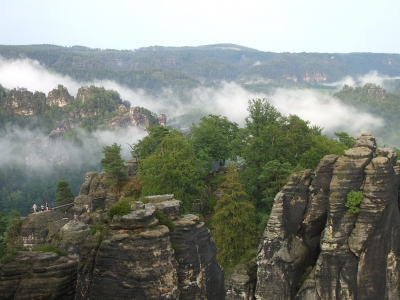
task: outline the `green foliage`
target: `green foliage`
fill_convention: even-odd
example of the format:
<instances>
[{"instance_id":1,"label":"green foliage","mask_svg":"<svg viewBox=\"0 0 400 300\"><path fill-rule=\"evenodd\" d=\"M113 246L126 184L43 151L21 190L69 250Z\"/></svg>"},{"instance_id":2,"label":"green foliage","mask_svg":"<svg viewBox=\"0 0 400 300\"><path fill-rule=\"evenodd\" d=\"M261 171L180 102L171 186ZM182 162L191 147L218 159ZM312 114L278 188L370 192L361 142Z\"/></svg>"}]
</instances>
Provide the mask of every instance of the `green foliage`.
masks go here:
<instances>
[{"instance_id":1,"label":"green foliage","mask_svg":"<svg viewBox=\"0 0 400 300\"><path fill-rule=\"evenodd\" d=\"M162 126L151 126L146 129L148 135L141 140L136 143L131 147L132 149L131 153L134 158L144 159L155 152L158 146L162 141L165 137L167 135L174 132L167 128Z\"/></svg>"},{"instance_id":2,"label":"green foliage","mask_svg":"<svg viewBox=\"0 0 400 300\"><path fill-rule=\"evenodd\" d=\"M356 107L359 113L370 113L384 120L385 126L374 129L373 135L380 137L380 140L389 145L399 146L397 140L397 131L398 121L400 117L400 93L395 93L387 92L385 100L376 94L370 92L374 90L377 91L381 90L382 88L373 84L366 84L362 87L352 87L345 85L342 90L334 94L334 96L340 99L344 103L353 107Z\"/></svg>"},{"instance_id":3,"label":"green foliage","mask_svg":"<svg viewBox=\"0 0 400 300\"><path fill-rule=\"evenodd\" d=\"M119 216L127 214L131 212L130 208L131 206L132 199L130 198L124 198L122 197L119 201L111 206L108 211L107 216L111 219L112 219L114 215Z\"/></svg>"},{"instance_id":4,"label":"green foliage","mask_svg":"<svg viewBox=\"0 0 400 300\"><path fill-rule=\"evenodd\" d=\"M349 148L353 147L356 141L356 139L350 136L345 132L334 132L334 134L338 137L339 141L339 142L343 144Z\"/></svg>"},{"instance_id":5,"label":"green foliage","mask_svg":"<svg viewBox=\"0 0 400 300\"><path fill-rule=\"evenodd\" d=\"M14 220L17 220L18 224L19 224L20 214L16 211L14 210L6 214L6 213L1 212L0 215L0 258L4 256L7 252L7 248L5 242L5 237L6 237L9 230L11 235L13 233L11 232L16 230L16 234L17 233L19 232L18 228L19 226L16 229ZM10 225L13 224L12 226Z\"/></svg>"},{"instance_id":6,"label":"green foliage","mask_svg":"<svg viewBox=\"0 0 400 300\"><path fill-rule=\"evenodd\" d=\"M262 211L268 214L271 208L271 200L279 189L287 175L289 170L298 164L303 154L311 147L316 136L320 134L318 128L311 126L305 121L294 115L286 117L282 115L265 99L254 99L249 101L249 116L246 120L246 126L243 133L243 143L241 155L244 160L242 179L245 184L247 193L251 201L255 204L258 211ZM276 168L276 173L268 174Z\"/></svg>"},{"instance_id":7,"label":"green foliage","mask_svg":"<svg viewBox=\"0 0 400 300\"><path fill-rule=\"evenodd\" d=\"M156 212L156 217L159 221L159 225L164 225L168 227L170 231L170 232L175 231L175 225L172 220L166 217L165 216L163 212L163 211L158 209Z\"/></svg>"},{"instance_id":8,"label":"green foliage","mask_svg":"<svg viewBox=\"0 0 400 300\"><path fill-rule=\"evenodd\" d=\"M176 199L182 200L182 210L188 210L193 199L204 197L203 180L203 172L200 161L196 157L189 143L184 139L180 133L176 132L172 132L166 135L157 147L155 152L140 161L139 167L138 178L142 185L142 196L146 196L162 194L174 194Z\"/></svg>"},{"instance_id":9,"label":"green foliage","mask_svg":"<svg viewBox=\"0 0 400 300\"><path fill-rule=\"evenodd\" d=\"M134 197L132 198L137 199L140 197L142 188L140 183L136 177L132 177L132 178L127 179L121 189L120 194L123 197Z\"/></svg>"},{"instance_id":10,"label":"green foliage","mask_svg":"<svg viewBox=\"0 0 400 300\"><path fill-rule=\"evenodd\" d=\"M350 191L347 196L347 200L345 205L348 209L348 212L355 214L359 212L359 205L362 201L364 196L363 195L362 191Z\"/></svg>"},{"instance_id":11,"label":"green foliage","mask_svg":"<svg viewBox=\"0 0 400 300\"><path fill-rule=\"evenodd\" d=\"M264 196L263 202L265 202L268 211L270 211L272 207L275 196L282 188L286 182L293 169L289 162L281 163L277 160L272 160L265 164L259 177L259 179L266 182L266 188L264 192Z\"/></svg>"},{"instance_id":12,"label":"green foliage","mask_svg":"<svg viewBox=\"0 0 400 300\"><path fill-rule=\"evenodd\" d=\"M314 137L312 146L306 151L302 155L300 161L300 165L307 169L315 170L320 161L325 155L332 154L342 155L344 151L350 148L345 144L341 143L341 142L334 139L329 138L324 135Z\"/></svg>"},{"instance_id":13,"label":"green foliage","mask_svg":"<svg viewBox=\"0 0 400 300\"><path fill-rule=\"evenodd\" d=\"M73 198L73 195L70 187L68 182L66 180L62 180L58 182L56 190L56 194L57 198L56 198L55 202L57 206L67 204L71 202Z\"/></svg>"},{"instance_id":14,"label":"green foliage","mask_svg":"<svg viewBox=\"0 0 400 300\"><path fill-rule=\"evenodd\" d=\"M193 124L190 129L188 139L198 157L203 161L203 164L210 168L212 162L218 160L225 162L226 159L236 157L238 154L237 143L239 129L237 124L230 121L225 117L210 115L206 117L203 117L197 126Z\"/></svg>"},{"instance_id":15,"label":"green foliage","mask_svg":"<svg viewBox=\"0 0 400 300\"><path fill-rule=\"evenodd\" d=\"M171 240L171 245L174 250L175 259L176 258L178 258L179 253L180 255L180 250L179 246L175 241Z\"/></svg>"},{"instance_id":16,"label":"green foliage","mask_svg":"<svg viewBox=\"0 0 400 300\"><path fill-rule=\"evenodd\" d=\"M245 253L250 249L255 248L256 244L257 229L255 223L255 209L253 204L243 199L246 195L244 186L239 181L239 175L236 170L234 165L231 165L228 170L226 181L221 185L224 191L224 195L218 201L215 207L215 214L212 218L213 232L213 237L218 248L217 258L224 268L228 268L237 264Z\"/></svg>"},{"instance_id":17,"label":"green foliage","mask_svg":"<svg viewBox=\"0 0 400 300\"><path fill-rule=\"evenodd\" d=\"M66 256L67 254L68 253L64 250L57 248L50 244L45 244L47 245L38 245L33 247L32 250L32 251L39 252L37 251L49 252L53 252L59 255L60 256Z\"/></svg>"},{"instance_id":18,"label":"green foliage","mask_svg":"<svg viewBox=\"0 0 400 300\"><path fill-rule=\"evenodd\" d=\"M121 150L121 146L114 143L113 145L104 147L102 152L104 153L104 157L101 161L101 165L102 165L105 171L113 176L113 182L119 186L120 186L122 182L127 176L125 163L120 154Z\"/></svg>"},{"instance_id":19,"label":"green foliage","mask_svg":"<svg viewBox=\"0 0 400 300\"><path fill-rule=\"evenodd\" d=\"M91 225L90 230L91 235L93 235L97 233L95 232L100 232L104 229L103 228L104 225L102 221L99 221Z\"/></svg>"},{"instance_id":20,"label":"green foliage","mask_svg":"<svg viewBox=\"0 0 400 300\"><path fill-rule=\"evenodd\" d=\"M5 264L12 262L16 259L15 258L19 251L16 249L14 249L7 253L3 256L0 259L0 263Z\"/></svg>"},{"instance_id":21,"label":"green foliage","mask_svg":"<svg viewBox=\"0 0 400 300\"><path fill-rule=\"evenodd\" d=\"M6 233L4 237L4 242L7 246L7 250L13 250L19 248L21 244L20 231L21 231L22 223L19 217L15 216L16 217L13 217L7 229Z\"/></svg>"}]
</instances>

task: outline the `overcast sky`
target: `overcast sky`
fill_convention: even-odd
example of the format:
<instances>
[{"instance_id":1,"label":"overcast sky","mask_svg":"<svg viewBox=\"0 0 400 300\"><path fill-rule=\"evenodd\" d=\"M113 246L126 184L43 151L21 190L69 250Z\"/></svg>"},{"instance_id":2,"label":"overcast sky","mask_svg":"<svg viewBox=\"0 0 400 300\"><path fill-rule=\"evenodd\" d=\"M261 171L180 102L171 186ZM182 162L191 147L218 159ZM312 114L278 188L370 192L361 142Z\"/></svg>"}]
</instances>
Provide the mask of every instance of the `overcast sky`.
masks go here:
<instances>
[{"instance_id":1,"label":"overcast sky","mask_svg":"<svg viewBox=\"0 0 400 300\"><path fill-rule=\"evenodd\" d=\"M220 43L232 43L264 51L281 52L363 52L400 53L400 42L397 31L400 27L400 0L394 0L333 0L247 0L243 1L209 0L115 0L111 1L93 0L12 0L0 0L2 14L0 20L0 45L53 44L65 46L82 45L95 48L132 49L156 45L165 46L195 46Z\"/></svg>"}]
</instances>

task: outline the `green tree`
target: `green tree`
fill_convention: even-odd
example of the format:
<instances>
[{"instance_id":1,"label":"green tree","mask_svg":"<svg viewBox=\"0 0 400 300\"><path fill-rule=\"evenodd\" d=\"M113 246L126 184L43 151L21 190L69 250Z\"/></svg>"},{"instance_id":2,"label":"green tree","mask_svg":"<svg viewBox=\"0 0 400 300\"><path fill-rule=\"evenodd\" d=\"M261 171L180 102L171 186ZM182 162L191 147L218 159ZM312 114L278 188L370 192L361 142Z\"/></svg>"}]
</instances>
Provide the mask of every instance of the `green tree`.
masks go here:
<instances>
[{"instance_id":1,"label":"green tree","mask_svg":"<svg viewBox=\"0 0 400 300\"><path fill-rule=\"evenodd\" d=\"M122 183L122 182L126 177L126 168L124 160L121 157L121 146L114 143L113 145L104 147L102 153L104 153L104 157L101 161L101 164L105 171L110 174L113 178L112 183L117 184L118 188Z\"/></svg>"},{"instance_id":2,"label":"green tree","mask_svg":"<svg viewBox=\"0 0 400 300\"><path fill-rule=\"evenodd\" d=\"M162 126L151 126L146 129L148 135L141 140L134 144L131 148L132 149L131 154L135 158L143 159L152 154L156 151L157 147L162 141L166 135L174 131L169 129Z\"/></svg>"},{"instance_id":3,"label":"green tree","mask_svg":"<svg viewBox=\"0 0 400 300\"><path fill-rule=\"evenodd\" d=\"M302 167L309 169L315 170L319 163L322 158L326 155L331 154L335 154L339 155L343 154L343 151L348 149L348 146L334 139L332 139L324 135L320 135L315 137L311 146L308 150L303 153L299 162Z\"/></svg>"},{"instance_id":4,"label":"green tree","mask_svg":"<svg viewBox=\"0 0 400 300\"><path fill-rule=\"evenodd\" d=\"M203 180L203 172L200 161L196 158L191 146L183 137L181 133L177 132L173 132L165 136L161 142L157 147L155 152L140 161L139 167L138 178L142 186L142 196L162 194L174 194L176 199L181 200L183 209L188 211L193 199L204 196Z\"/></svg>"},{"instance_id":5,"label":"green tree","mask_svg":"<svg viewBox=\"0 0 400 300\"><path fill-rule=\"evenodd\" d=\"M73 195L70 187L68 182L65 180L61 180L59 181L58 181L56 189L56 198L55 202L57 206L58 206L70 203L73 199Z\"/></svg>"},{"instance_id":6,"label":"green tree","mask_svg":"<svg viewBox=\"0 0 400 300\"><path fill-rule=\"evenodd\" d=\"M217 257L223 267L228 268L233 266L238 263L243 255L248 251L256 247L256 243L257 231L255 223L255 207L251 202L244 200L246 195L245 188L239 181L239 176L233 163L229 168L225 180L221 186L225 194L216 203L214 216L212 217L213 235L218 250Z\"/></svg>"},{"instance_id":7,"label":"green tree","mask_svg":"<svg viewBox=\"0 0 400 300\"><path fill-rule=\"evenodd\" d=\"M334 132L334 133L338 138L341 143L345 145L349 148L353 147L356 141L356 139L350 136L345 132Z\"/></svg>"},{"instance_id":8,"label":"green tree","mask_svg":"<svg viewBox=\"0 0 400 300\"><path fill-rule=\"evenodd\" d=\"M280 165L285 166L285 169L296 166L299 162L302 156L311 146L316 135L320 134L320 128L309 126L308 122L301 119L297 116L293 115L286 117L282 115L265 99L254 99L249 101L249 116L246 120L244 140L241 155L245 160L242 177L246 186L246 190L250 200L254 202L258 211L262 211L268 214L271 208L270 201L271 195L271 187L279 187L280 183L275 181L275 176L267 176L265 169L268 162L275 161ZM267 202L265 197L266 193L269 195Z\"/></svg>"},{"instance_id":9,"label":"green tree","mask_svg":"<svg viewBox=\"0 0 400 300\"><path fill-rule=\"evenodd\" d=\"M190 129L188 140L193 146L195 152L201 160L203 160L206 165L211 166L211 162L218 160L224 163L227 158L235 158L238 153L235 148L238 136L239 129L237 124L230 121L225 117L210 115L209 116L203 117L198 125L192 125Z\"/></svg>"},{"instance_id":10,"label":"green tree","mask_svg":"<svg viewBox=\"0 0 400 300\"><path fill-rule=\"evenodd\" d=\"M270 211L272 207L275 196L282 188L286 182L287 178L291 173L293 169L290 163L286 162L281 164L278 160L272 160L265 164L259 177L259 179L267 182L266 190L265 188L264 193L264 197L263 201L267 206L267 210Z\"/></svg>"},{"instance_id":11,"label":"green tree","mask_svg":"<svg viewBox=\"0 0 400 300\"><path fill-rule=\"evenodd\" d=\"M0 258L4 256L6 253L6 246L4 241L9 228L11 223L15 219L19 220L20 216L20 214L15 210L13 210L8 213L7 214L2 212L0 214Z\"/></svg>"}]
</instances>

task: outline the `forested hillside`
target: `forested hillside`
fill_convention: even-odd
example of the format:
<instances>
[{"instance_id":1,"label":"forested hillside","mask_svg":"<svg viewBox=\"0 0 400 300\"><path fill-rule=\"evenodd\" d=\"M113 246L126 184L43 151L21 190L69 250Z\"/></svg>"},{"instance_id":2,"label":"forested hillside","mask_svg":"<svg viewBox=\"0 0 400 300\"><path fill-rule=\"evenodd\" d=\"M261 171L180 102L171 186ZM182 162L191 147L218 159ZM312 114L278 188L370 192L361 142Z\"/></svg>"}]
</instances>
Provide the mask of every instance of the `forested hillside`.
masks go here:
<instances>
[{"instance_id":1,"label":"forested hillside","mask_svg":"<svg viewBox=\"0 0 400 300\"><path fill-rule=\"evenodd\" d=\"M290 84L302 84L311 85L338 81L347 76L357 77L373 71L393 77L400 75L400 54L352 53L348 54L332 53L321 54L315 53L280 53L264 52L232 44L219 44L197 47L166 47L156 46L131 50L93 49L81 46L65 47L50 45L12 46L0 46L0 55L6 59L14 59L29 58L38 61L49 69L64 75L68 75L79 81L89 81L95 79L109 79L114 80L131 88L142 88L156 92L163 88L170 87L182 89L189 89L202 84L213 84L223 81L235 81L243 84L256 81L264 80Z\"/></svg>"},{"instance_id":2,"label":"forested hillside","mask_svg":"<svg viewBox=\"0 0 400 300\"><path fill-rule=\"evenodd\" d=\"M359 112L369 112L376 116L381 117L385 124L386 125L377 130L375 134L381 137L382 140L388 141L389 145L386 146L395 146L399 147L398 136L398 121L400 118L400 94L397 92L386 92L382 87L372 84L367 84L364 86L360 87L352 87L345 85L342 90L334 94L335 97L339 99L344 103L356 108Z\"/></svg>"}]
</instances>

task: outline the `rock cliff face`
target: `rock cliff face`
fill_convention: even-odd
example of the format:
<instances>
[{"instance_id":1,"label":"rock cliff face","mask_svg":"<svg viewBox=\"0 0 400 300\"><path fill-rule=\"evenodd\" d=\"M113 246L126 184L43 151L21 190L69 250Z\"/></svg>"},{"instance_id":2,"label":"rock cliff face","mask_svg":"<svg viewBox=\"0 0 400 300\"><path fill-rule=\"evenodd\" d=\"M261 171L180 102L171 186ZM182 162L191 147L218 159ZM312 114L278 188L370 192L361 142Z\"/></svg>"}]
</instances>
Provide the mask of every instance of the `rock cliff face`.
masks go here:
<instances>
[{"instance_id":1,"label":"rock cliff face","mask_svg":"<svg viewBox=\"0 0 400 300\"><path fill-rule=\"evenodd\" d=\"M27 116L36 114L38 109L44 104L46 99L45 94L41 92L37 92L33 93L29 91L24 88L19 88L17 89L13 89L8 92L4 103L2 104L16 114L23 115Z\"/></svg>"},{"instance_id":2,"label":"rock cliff face","mask_svg":"<svg viewBox=\"0 0 400 300\"><path fill-rule=\"evenodd\" d=\"M364 88L368 88L368 94L371 96L377 97L383 99L387 99L386 90L381 87L377 86L373 84L365 84Z\"/></svg>"},{"instance_id":3,"label":"rock cliff face","mask_svg":"<svg viewBox=\"0 0 400 300\"><path fill-rule=\"evenodd\" d=\"M68 252L68 257L60 257L55 253L29 252L20 252L12 263L0 264L0 298L22 299L224 299L223 271L216 260L216 248L209 231L196 215L179 215L180 202L171 195L145 197L145 202L131 201L130 212L123 215L114 215L112 219L106 217L107 211L117 200L115 192L109 185L109 179L105 173L88 173L79 195L74 202L74 206L65 213L53 211L32 214L22 221L20 236L15 240L26 249L31 249L35 246L49 244ZM157 211L161 212L174 226L161 225ZM35 282L46 286L27 298L28 292L35 288ZM58 279L48 286L45 278L54 275ZM29 274L31 281L27 280Z\"/></svg>"},{"instance_id":4,"label":"rock cliff face","mask_svg":"<svg viewBox=\"0 0 400 300\"><path fill-rule=\"evenodd\" d=\"M74 100L74 97L70 95L68 91L64 86L60 85L57 85L59 86L55 89L54 89L48 93L48 105L52 106L53 105L57 105L55 106L61 107L65 106Z\"/></svg>"},{"instance_id":5,"label":"rock cliff face","mask_svg":"<svg viewBox=\"0 0 400 300\"><path fill-rule=\"evenodd\" d=\"M26 149L26 164L31 165L39 163L43 163L44 161L53 163L59 165L69 162L69 156L66 150L65 150L63 142L64 130L53 130L46 138L42 139L38 137L33 141L29 143Z\"/></svg>"},{"instance_id":6,"label":"rock cliff face","mask_svg":"<svg viewBox=\"0 0 400 300\"><path fill-rule=\"evenodd\" d=\"M22 251L17 254L13 262L5 264L0 264L0 299L18 299L22 300L41 299L50 299L54 300L61 299L74 299L77 274L77 261L65 257L61 257L54 253L50 252L32 252Z\"/></svg>"},{"instance_id":7,"label":"rock cliff face","mask_svg":"<svg viewBox=\"0 0 400 300\"><path fill-rule=\"evenodd\" d=\"M147 128L149 125L149 121L147 116L139 112L138 108L136 107L131 108L128 113L126 107L122 105L121 105L119 109L119 116L114 118L109 122L109 126L112 127L127 127L134 126L139 127L143 129Z\"/></svg>"},{"instance_id":8,"label":"rock cliff face","mask_svg":"<svg viewBox=\"0 0 400 300\"><path fill-rule=\"evenodd\" d=\"M396 154L390 149L376 149L375 139L370 134L363 134L353 148L348 150L341 156L330 155L323 158L314 174L310 170L294 174L281 192L277 194L271 215L260 246L257 258L258 269L255 299L305 299L309 300L336 299L400 299L399 274L399 228L400 222L398 189L400 181ZM363 197L358 213L351 213L346 206L347 196L352 191L362 191Z\"/></svg>"}]
</instances>

